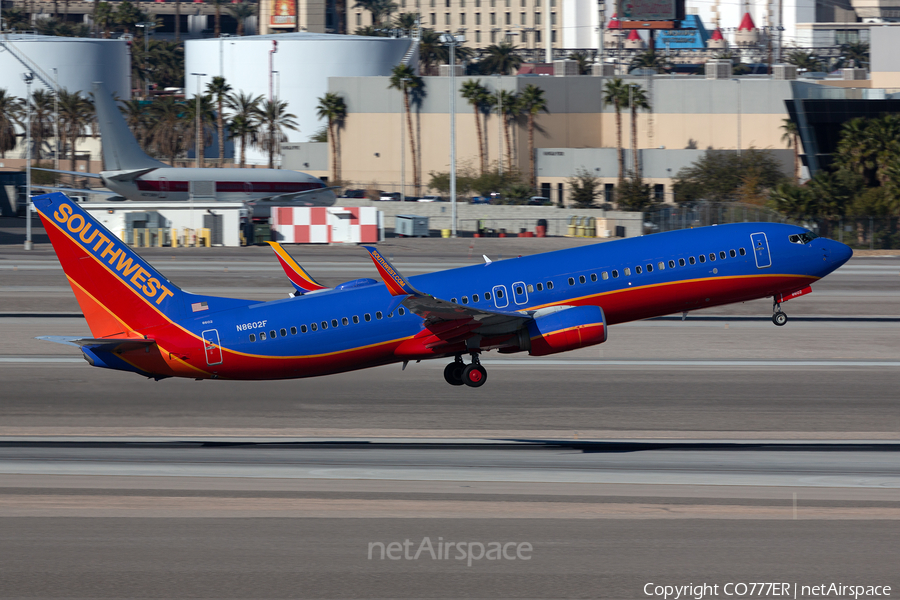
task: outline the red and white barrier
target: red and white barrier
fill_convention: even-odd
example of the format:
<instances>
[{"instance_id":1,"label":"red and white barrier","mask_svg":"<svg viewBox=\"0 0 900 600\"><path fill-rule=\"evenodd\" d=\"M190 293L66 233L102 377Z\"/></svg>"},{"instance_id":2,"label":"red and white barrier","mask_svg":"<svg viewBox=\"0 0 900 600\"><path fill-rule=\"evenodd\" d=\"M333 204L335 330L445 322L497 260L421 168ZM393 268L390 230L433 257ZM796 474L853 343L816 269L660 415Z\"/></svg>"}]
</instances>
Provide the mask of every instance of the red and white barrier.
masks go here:
<instances>
[{"instance_id":1,"label":"red and white barrier","mask_svg":"<svg viewBox=\"0 0 900 600\"><path fill-rule=\"evenodd\" d=\"M270 221L274 241L285 243L372 243L380 241L383 237L383 213L373 207L273 207Z\"/></svg>"}]
</instances>

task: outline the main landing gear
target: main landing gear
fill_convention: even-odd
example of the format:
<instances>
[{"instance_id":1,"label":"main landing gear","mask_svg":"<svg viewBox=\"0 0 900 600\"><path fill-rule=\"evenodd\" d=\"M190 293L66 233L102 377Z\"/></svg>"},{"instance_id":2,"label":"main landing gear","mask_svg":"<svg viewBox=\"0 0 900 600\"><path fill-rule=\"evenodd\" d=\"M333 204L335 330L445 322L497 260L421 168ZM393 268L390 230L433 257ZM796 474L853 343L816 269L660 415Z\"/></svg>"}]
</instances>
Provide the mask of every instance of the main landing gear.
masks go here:
<instances>
[{"instance_id":1,"label":"main landing gear","mask_svg":"<svg viewBox=\"0 0 900 600\"><path fill-rule=\"evenodd\" d=\"M787 323L788 319L787 315L781 310L780 303L776 302L773 305L773 314L772 319L773 323L777 326L783 326Z\"/></svg>"},{"instance_id":2,"label":"main landing gear","mask_svg":"<svg viewBox=\"0 0 900 600\"><path fill-rule=\"evenodd\" d=\"M454 361L446 366L444 370L444 375L445 379L449 384L457 386L463 385L467 385L471 387L479 387L485 383L487 379L487 374L486 370L480 363L479 357L477 353L471 353L472 361L468 366L464 362L461 355L457 355Z\"/></svg>"}]
</instances>

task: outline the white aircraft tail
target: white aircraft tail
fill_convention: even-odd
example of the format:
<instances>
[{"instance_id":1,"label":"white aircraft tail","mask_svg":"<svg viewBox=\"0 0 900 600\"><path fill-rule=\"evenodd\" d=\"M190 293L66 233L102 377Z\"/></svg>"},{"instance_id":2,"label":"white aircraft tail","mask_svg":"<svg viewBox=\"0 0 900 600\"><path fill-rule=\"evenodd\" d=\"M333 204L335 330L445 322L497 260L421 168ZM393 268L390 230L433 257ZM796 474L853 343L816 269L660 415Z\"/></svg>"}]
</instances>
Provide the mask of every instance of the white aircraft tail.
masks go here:
<instances>
[{"instance_id":1,"label":"white aircraft tail","mask_svg":"<svg viewBox=\"0 0 900 600\"><path fill-rule=\"evenodd\" d=\"M141 148L132 134L124 118L115 103L112 96L101 82L93 82L94 102L101 135L103 166L105 171L121 171L137 169L149 169L169 166L147 155Z\"/></svg>"}]
</instances>

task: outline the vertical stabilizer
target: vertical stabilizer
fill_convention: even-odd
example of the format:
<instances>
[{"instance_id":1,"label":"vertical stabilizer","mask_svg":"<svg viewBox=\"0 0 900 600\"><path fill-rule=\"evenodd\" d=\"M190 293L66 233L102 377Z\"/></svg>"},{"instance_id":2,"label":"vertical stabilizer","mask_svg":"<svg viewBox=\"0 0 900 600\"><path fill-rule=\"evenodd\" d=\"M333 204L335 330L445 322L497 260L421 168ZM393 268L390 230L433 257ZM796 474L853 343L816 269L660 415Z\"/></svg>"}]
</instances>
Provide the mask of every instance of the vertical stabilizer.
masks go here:
<instances>
[{"instance_id":1,"label":"vertical stabilizer","mask_svg":"<svg viewBox=\"0 0 900 600\"><path fill-rule=\"evenodd\" d=\"M105 171L117 171L164 167L169 166L150 157L142 150L128 127L112 96L101 82L93 82L93 89L94 102L101 135L103 164Z\"/></svg>"}]
</instances>

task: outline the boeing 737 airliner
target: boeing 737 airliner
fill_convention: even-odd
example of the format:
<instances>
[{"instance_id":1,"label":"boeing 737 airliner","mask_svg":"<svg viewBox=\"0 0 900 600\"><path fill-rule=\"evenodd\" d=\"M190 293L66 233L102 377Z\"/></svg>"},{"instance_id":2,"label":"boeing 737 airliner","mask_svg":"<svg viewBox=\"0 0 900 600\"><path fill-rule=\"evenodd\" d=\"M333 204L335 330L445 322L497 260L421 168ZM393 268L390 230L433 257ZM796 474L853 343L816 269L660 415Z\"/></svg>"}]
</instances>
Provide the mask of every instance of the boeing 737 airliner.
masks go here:
<instances>
[{"instance_id":1,"label":"boeing 737 airliner","mask_svg":"<svg viewBox=\"0 0 900 600\"><path fill-rule=\"evenodd\" d=\"M655 234L404 278L373 246L367 248L383 281L359 279L330 289L318 284L276 244L276 253L297 291L292 297L266 302L198 295L180 290L67 197L57 192L35 198L34 203L91 330L91 339L45 338L78 345L90 365L138 373L151 378L184 377L199 379L281 379L317 376L412 360L453 358L443 372L448 384L479 387L488 376L478 357L487 350L542 356L606 342L608 325L767 297L774 298L773 322L782 326L787 321L780 303L811 292L810 285L844 264L853 254L849 247L796 226L766 223L733 224Z\"/></svg>"}]
</instances>

